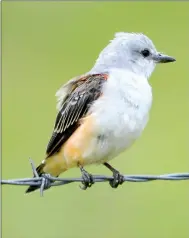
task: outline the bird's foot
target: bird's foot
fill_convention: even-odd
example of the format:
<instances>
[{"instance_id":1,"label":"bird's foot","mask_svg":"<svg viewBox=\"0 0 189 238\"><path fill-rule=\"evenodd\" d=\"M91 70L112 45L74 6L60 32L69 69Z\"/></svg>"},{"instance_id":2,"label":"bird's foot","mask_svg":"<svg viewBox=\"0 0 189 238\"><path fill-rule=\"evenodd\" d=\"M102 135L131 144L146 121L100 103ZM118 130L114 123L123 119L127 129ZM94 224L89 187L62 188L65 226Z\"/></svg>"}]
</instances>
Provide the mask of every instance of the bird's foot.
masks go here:
<instances>
[{"instance_id":1,"label":"bird's foot","mask_svg":"<svg viewBox=\"0 0 189 238\"><path fill-rule=\"evenodd\" d=\"M119 171L115 170L113 172L113 181L112 179L109 183L112 188L116 188L120 185L123 184L124 180L124 176L122 174L121 175Z\"/></svg>"},{"instance_id":2,"label":"bird's foot","mask_svg":"<svg viewBox=\"0 0 189 238\"><path fill-rule=\"evenodd\" d=\"M82 182L82 187L80 184L80 188L83 190L86 190L87 188L92 186L94 183L93 176L86 171L82 166L80 166L80 170L82 174L83 181Z\"/></svg>"},{"instance_id":3,"label":"bird's foot","mask_svg":"<svg viewBox=\"0 0 189 238\"><path fill-rule=\"evenodd\" d=\"M124 176L120 174L120 172L118 171L109 164L110 163L105 162L104 164L107 168L113 172L113 181L112 179L109 183L112 188L116 188L124 182Z\"/></svg>"}]
</instances>

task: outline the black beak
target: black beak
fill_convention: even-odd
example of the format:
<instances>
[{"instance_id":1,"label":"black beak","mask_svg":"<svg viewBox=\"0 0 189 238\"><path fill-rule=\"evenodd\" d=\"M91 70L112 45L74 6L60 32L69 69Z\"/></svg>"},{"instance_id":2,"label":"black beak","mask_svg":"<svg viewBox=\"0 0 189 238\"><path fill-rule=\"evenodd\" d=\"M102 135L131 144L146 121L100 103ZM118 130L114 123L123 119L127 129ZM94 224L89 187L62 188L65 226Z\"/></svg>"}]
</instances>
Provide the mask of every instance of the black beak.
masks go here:
<instances>
[{"instance_id":1,"label":"black beak","mask_svg":"<svg viewBox=\"0 0 189 238\"><path fill-rule=\"evenodd\" d=\"M159 53L153 57L154 61L157 63L167 63L176 61L176 59L170 56Z\"/></svg>"}]
</instances>

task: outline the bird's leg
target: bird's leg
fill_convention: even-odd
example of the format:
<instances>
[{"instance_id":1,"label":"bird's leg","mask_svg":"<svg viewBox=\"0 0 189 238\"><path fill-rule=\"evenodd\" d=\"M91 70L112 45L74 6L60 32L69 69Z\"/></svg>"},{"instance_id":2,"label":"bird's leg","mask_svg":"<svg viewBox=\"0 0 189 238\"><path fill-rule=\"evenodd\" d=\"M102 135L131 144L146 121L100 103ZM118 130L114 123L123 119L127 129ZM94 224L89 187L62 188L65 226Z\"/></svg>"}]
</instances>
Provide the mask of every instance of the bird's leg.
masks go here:
<instances>
[{"instance_id":1,"label":"bird's leg","mask_svg":"<svg viewBox=\"0 0 189 238\"><path fill-rule=\"evenodd\" d=\"M118 171L109 164L105 162L104 164L107 168L113 172L113 177L114 179L109 182L111 187L113 188L117 188L119 184L120 186L124 181L124 176L120 174L120 172Z\"/></svg>"},{"instance_id":2,"label":"bird's leg","mask_svg":"<svg viewBox=\"0 0 189 238\"><path fill-rule=\"evenodd\" d=\"M82 183L83 185L79 187L83 190L86 190L87 188L92 186L94 183L93 176L86 171L81 165L78 165L80 169L82 176L83 180Z\"/></svg>"}]
</instances>

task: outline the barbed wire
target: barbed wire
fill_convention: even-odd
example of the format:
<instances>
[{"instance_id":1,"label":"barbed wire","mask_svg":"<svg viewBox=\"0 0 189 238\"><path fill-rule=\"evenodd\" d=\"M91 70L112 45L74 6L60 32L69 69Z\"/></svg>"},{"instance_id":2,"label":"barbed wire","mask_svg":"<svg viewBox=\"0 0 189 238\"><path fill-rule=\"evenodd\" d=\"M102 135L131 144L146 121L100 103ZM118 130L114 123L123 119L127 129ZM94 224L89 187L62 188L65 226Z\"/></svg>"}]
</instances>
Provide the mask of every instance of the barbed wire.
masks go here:
<instances>
[{"instance_id":1,"label":"barbed wire","mask_svg":"<svg viewBox=\"0 0 189 238\"><path fill-rule=\"evenodd\" d=\"M43 192L44 190L49 188L52 186L59 186L68 184L74 182L84 182L84 180L81 176L81 178L60 178L54 177L48 174L45 174L41 177L39 177L33 162L30 158L30 162L32 167L33 173L35 177L31 178L15 179L1 180L1 184L17 185L32 186L36 186L40 188L40 195L43 196ZM153 175L124 175L123 180L123 182L147 182L157 180L176 181L185 180L189 180L189 173L171 173L173 174ZM113 180L113 176L96 175L92 175L94 183L99 182L109 182Z\"/></svg>"}]
</instances>

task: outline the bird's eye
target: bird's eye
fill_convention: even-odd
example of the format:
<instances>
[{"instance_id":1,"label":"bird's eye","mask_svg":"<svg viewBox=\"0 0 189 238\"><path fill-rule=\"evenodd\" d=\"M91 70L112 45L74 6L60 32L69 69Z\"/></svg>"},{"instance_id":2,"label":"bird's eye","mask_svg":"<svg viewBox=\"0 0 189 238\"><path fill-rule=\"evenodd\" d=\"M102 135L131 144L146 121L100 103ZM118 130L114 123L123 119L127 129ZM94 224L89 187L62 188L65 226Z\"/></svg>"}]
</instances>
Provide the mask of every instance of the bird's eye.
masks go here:
<instances>
[{"instance_id":1,"label":"bird's eye","mask_svg":"<svg viewBox=\"0 0 189 238\"><path fill-rule=\"evenodd\" d=\"M150 54L149 50L148 49L144 49L141 53L144 57L148 57Z\"/></svg>"}]
</instances>

